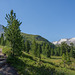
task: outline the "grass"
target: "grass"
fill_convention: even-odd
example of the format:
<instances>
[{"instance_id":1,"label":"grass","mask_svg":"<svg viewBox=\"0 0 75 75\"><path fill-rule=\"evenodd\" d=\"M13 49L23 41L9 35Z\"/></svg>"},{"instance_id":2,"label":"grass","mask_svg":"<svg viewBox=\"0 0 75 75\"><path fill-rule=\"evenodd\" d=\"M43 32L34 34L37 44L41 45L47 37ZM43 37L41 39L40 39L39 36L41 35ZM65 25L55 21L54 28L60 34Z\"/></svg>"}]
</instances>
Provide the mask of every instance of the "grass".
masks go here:
<instances>
[{"instance_id":1,"label":"grass","mask_svg":"<svg viewBox=\"0 0 75 75\"><path fill-rule=\"evenodd\" d=\"M43 56L42 54L42 58L40 62L39 63L39 58L33 56L33 55L25 53L24 51L23 54L23 55L19 57L13 58L15 59L12 58L13 59L9 61L8 59L8 61L11 65L12 63L12 67L13 66L17 69L19 74L22 75L26 75L24 74L29 75L52 75L50 74L55 75L75 75L75 70L72 70L66 67L65 68L61 66L60 65L61 61L61 57L57 56L52 56L51 60L50 58L43 57ZM11 57L8 58L10 59Z\"/></svg>"},{"instance_id":2,"label":"grass","mask_svg":"<svg viewBox=\"0 0 75 75\"><path fill-rule=\"evenodd\" d=\"M51 56L51 58L48 58L42 55L40 56L42 57L40 62L39 59L40 58L35 57L30 51L30 54L29 54L25 52L23 52L22 56L18 57L14 57L14 58L11 56L8 57L7 62L13 66L14 66L16 70L17 70L20 75L75 75L75 59L73 58L71 58L72 63L69 65L66 64L65 68L62 63L61 64L62 60L62 57L58 56ZM1 48L3 48L3 52L3 53L7 53L7 55L9 50L10 52L10 48L6 47L3 47L5 48L1 47L0 45Z\"/></svg>"}]
</instances>

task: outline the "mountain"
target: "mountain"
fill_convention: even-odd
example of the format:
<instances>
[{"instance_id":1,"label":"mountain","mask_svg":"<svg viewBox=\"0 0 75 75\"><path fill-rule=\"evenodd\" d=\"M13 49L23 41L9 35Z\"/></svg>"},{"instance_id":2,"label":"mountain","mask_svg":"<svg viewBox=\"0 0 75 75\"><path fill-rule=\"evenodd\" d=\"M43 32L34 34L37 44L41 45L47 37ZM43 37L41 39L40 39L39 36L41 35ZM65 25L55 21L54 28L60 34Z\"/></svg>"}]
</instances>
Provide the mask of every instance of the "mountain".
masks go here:
<instances>
[{"instance_id":1,"label":"mountain","mask_svg":"<svg viewBox=\"0 0 75 75\"><path fill-rule=\"evenodd\" d=\"M69 39L60 39L62 40L51 42L55 45L58 45L62 43L62 42L66 42L69 46L71 42L72 43L75 45L75 38L71 38Z\"/></svg>"},{"instance_id":2,"label":"mountain","mask_svg":"<svg viewBox=\"0 0 75 75\"><path fill-rule=\"evenodd\" d=\"M22 37L23 36L25 40L28 40L32 43L35 39L36 42L40 44L45 43L49 43L47 44L54 45L46 39L39 35L34 35L30 34L22 33Z\"/></svg>"},{"instance_id":3,"label":"mountain","mask_svg":"<svg viewBox=\"0 0 75 75\"><path fill-rule=\"evenodd\" d=\"M39 35L34 35L23 33L21 33L25 40L29 40L31 44L32 43L34 39L37 43L41 44L44 43L47 43L51 45L51 46L55 46L53 44L46 39L42 37ZM4 33L3 25L0 25L0 36L3 32Z\"/></svg>"},{"instance_id":4,"label":"mountain","mask_svg":"<svg viewBox=\"0 0 75 75\"><path fill-rule=\"evenodd\" d=\"M2 33L4 33L3 25L0 25L0 37Z\"/></svg>"}]
</instances>

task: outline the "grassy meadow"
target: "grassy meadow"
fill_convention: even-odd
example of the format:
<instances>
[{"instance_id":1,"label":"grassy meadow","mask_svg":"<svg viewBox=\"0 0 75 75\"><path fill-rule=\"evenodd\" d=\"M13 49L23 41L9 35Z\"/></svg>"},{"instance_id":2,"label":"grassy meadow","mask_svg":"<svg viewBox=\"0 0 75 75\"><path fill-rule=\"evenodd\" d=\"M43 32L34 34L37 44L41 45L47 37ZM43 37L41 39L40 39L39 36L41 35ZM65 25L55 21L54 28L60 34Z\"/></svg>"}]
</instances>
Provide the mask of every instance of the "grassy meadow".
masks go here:
<instances>
[{"instance_id":1,"label":"grassy meadow","mask_svg":"<svg viewBox=\"0 0 75 75\"><path fill-rule=\"evenodd\" d=\"M7 60L8 63L15 67L15 68L18 72L20 75L75 75L75 59L74 58L70 58L71 60L71 64L69 65L65 64L65 68L64 65L62 62L62 57L58 56L51 56L51 58L48 58L42 55L41 56L41 62L38 57L36 57L30 52L29 54L25 52L23 52L22 56L18 57L11 58L13 57L11 56L9 56ZM3 53L6 53L8 56L9 52L7 51L10 51L10 48L5 46L6 47L0 46L0 48L3 48ZM12 60L9 60L10 59Z\"/></svg>"}]
</instances>

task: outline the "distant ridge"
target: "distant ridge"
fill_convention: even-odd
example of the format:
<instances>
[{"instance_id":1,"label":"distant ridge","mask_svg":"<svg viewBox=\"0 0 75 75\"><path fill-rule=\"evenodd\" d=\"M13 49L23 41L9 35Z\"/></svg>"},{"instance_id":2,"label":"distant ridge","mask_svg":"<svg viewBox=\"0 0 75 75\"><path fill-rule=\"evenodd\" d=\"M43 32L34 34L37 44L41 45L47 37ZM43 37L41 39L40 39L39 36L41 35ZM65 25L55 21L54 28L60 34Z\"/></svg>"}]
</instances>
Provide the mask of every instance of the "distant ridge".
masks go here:
<instances>
[{"instance_id":1,"label":"distant ridge","mask_svg":"<svg viewBox=\"0 0 75 75\"><path fill-rule=\"evenodd\" d=\"M63 42L67 43L69 46L71 42L72 43L75 45L75 38L72 38L68 39L61 39L58 41L51 42L55 45L58 45L62 43Z\"/></svg>"},{"instance_id":2,"label":"distant ridge","mask_svg":"<svg viewBox=\"0 0 75 75\"><path fill-rule=\"evenodd\" d=\"M21 34L25 40L25 41L28 40L29 40L31 44L34 40L38 43L41 44L46 43L52 45L50 46L55 46L53 44L46 39L39 35L35 35L23 33L21 33ZM0 36L3 32L4 33L3 25L0 25Z\"/></svg>"}]
</instances>

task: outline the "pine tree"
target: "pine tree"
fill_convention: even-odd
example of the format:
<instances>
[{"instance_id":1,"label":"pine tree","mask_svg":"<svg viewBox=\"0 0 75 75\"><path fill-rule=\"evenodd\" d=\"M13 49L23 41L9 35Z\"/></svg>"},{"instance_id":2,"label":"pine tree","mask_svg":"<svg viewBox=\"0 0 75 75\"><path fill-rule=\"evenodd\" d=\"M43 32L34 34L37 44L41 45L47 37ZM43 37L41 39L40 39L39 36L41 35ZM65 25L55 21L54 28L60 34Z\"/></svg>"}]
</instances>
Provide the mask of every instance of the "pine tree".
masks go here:
<instances>
[{"instance_id":1,"label":"pine tree","mask_svg":"<svg viewBox=\"0 0 75 75\"><path fill-rule=\"evenodd\" d=\"M54 49L55 53L55 57L56 56L58 55L57 48Z\"/></svg>"},{"instance_id":2,"label":"pine tree","mask_svg":"<svg viewBox=\"0 0 75 75\"><path fill-rule=\"evenodd\" d=\"M70 57L73 57L73 49L71 47L70 53Z\"/></svg>"},{"instance_id":3,"label":"pine tree","mask_svg":"<svg viewBox=\"0 0 75 75\"><path fill-rule=\"evenodd\" d=\"M38 45L38 51L37 49L38 59L39 57L41 61L41 47L42 46Z\"/></svg>"},{"instance_id":4,"label":"pine tree","mask_svg":"<svg viewBox=\"0 0 75 75\"><path fill-rule=\"evenodd\" d=\"M13 11L12 9L10 13L11 14L6 14L5 20L6 18L8 25L5 27L4 28L6 39L10 42L12 50L11 48L11 52L13 53L10 53L14 56L17 55L21 55L22 51L21 46L22 48L22 38L20 28L20 26L22 22L18 21L18 19L16 19L16 15Z\"/></svg>"},{"instance_id":5,"label":"pine tree","mask_svg":"<svg viewBox=\"0 0 75 75\"><path fill-rule=\"evenodd\" d=\"M38 45L35 40L34 40L32 44L32 50L34 55L37 56L37 53Z\"/></svg>"},{"instance_id":6,"label":"pine tree","mask_svg":"<svg viewBox=\"0 0 75 75\"><path fill-rule=\"evenodd\" d=\"M26 40L22 39L22 47L23 51L26 51L25 45L25 41Z\"/></svg>"},{"instance_id":7,"label":"pine tree","mask_svg":"<svg viewBox=\"0 0 75 75\"><path fill-rule=\"evenodd\" d=\"M53 56L53 47L51 50L51 56Z\"/></svg>"},{"instance_id":8,"label":"pine tree","mask_svg":"<svg viewBox=\"0 0 75 75\"><path fill-rule=\"evenodd\" d=\"M51 59L51 49L49 45L47 52L47 57L50 57Z\"/></svg>"},{"instance_id":9,"label":"pine tree","mask_svg":"<svg viewBox=\"0 0 75 75\"><path fill-rule=\"evenodd\" d=\"M60 50L60 56L62 56L63 52L62 47Z\"/></svg>"},{"instance_id":10,"label":"pine tree","mask_svg":"<svg viewBox=\"0 0 75 75\"><path fill-rule=\"evenodd\" d=\"M29 53L30 47L30 45L28 39L25 43L26 52Z\"/></svg>"},{"instance_id":11,"label":"pine tree","mask_svg":"<svg viewBox=\"0 0 75 75\"><path fill-rule=\"evenodd\" d=\"M66 55L63 53L62 57L62 61L65 63L67 59Z\"/></svg>"},{"instance_id":12,"label":"pine tree","mask_svg":"<svg viewBox=\"0 0 75 75\"><path fill-rule=\"evenodd\" d=\"M67 59L65 54L63 53L62 57L62 61L64 65L65 68L66 60Z\"/></svg>"},{"instance_id":13,"label":"pine tree","mask_svg":"<svg viewBox=\"0 0 75 75\"><path fill-rule=\"evenodd\" d=\"M42 54L45 55L45 43L43 43L42 50Z\"/></svg>"},{"instance_id":14,"label":"pine tree","mask_svg":"<svg viewBox=\"0 0 75 75\"><path fill-rule=\"evenodd\" d=\"M66 51L66 56L67 60L65 61L69 62L70 61L70 57L68 51Z\"/></svg>"},{"instance_id":15,"label":"pine tree","mask_svg":"<svg viewBox=\"0 0 75 75\"><path fill-rule=\"evenodd\" d=\"M1 45L4 46L4 36L5 35L1 34Z\"/></svg>"},{"instance_id":16,"label":"pine tree","mask_svg":"<svg viewBox=\"0 0 75 75\"><path fill-rule=\"evenodd\" d=\"M72 43L70 43L71 47L70 53L70 57L73 57L73 48L74 44Z\"/></svg>"},{"instance_id":17,"label":"pine tree","mask_svg":"<svg viewBox=\"0 0 75 75\"><path fill-rule=\"evenodd\" d=\"M49 50L49 46L50 45L46 44L45 49L45 54L48 58L50 55L49 52L50 54Z\"/></svg>"}]
</instances>

